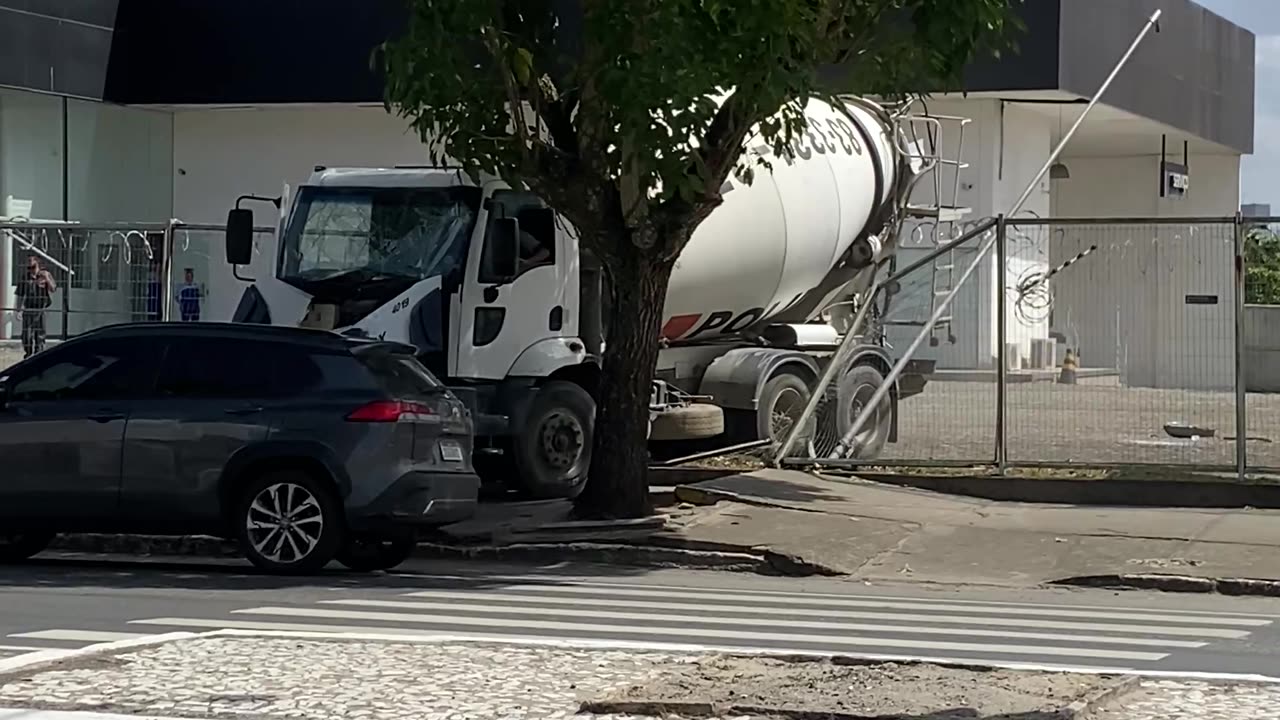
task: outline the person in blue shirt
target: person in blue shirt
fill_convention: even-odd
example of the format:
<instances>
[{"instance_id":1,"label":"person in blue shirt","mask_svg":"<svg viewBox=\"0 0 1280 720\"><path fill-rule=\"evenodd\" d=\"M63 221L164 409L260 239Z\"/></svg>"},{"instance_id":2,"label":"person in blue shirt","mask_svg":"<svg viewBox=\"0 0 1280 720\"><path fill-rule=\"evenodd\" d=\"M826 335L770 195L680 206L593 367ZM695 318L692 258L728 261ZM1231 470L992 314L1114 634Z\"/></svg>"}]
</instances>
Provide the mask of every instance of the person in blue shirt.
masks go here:
<instances>
[{"instance_id":1,"label":"person in blue shirt","mask_svg":"<svg viewBox=\"0 0 1280 720\"><path fill-rule=\"evenodd\" d=\"M185 268L184 273L184 283L178 291L177 298L181 320L185 322L195 322L200 321L202 292L199 286L194 282L194 273L192 268Z\"/></svg>"}]
</instances>

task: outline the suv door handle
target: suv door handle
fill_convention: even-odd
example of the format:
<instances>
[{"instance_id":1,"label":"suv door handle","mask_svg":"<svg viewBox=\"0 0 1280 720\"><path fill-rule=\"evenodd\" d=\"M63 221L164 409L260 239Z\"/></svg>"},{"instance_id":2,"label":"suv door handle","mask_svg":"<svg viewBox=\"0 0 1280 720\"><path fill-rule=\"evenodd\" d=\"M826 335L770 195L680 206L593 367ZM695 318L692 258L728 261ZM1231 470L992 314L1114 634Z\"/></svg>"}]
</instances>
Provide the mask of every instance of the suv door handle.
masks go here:
<instances>
[{"instance_id":1,"label":"suv door handle","mask_svg":"<svg viewBox=\"0 0 1280 720\"><path fill-rule=\"evenodd\" d=\"M246 407L232 408L225 409L225 413L234 416L246 416L262 412L263 408L260 406L244 406Z\"/></svg>"},{"instance_id":2,"label":"suv door handle","mask_svg":"<svg viewBox=\"0 0 1280 720\"><path fill-rule=\"evenodd\" d=\"M100 423L104 423L116 420L121 420L125 419L125 414L109 410L103 410L89 415L88 414L88 419Z\"/></svg>"}]
</instances>

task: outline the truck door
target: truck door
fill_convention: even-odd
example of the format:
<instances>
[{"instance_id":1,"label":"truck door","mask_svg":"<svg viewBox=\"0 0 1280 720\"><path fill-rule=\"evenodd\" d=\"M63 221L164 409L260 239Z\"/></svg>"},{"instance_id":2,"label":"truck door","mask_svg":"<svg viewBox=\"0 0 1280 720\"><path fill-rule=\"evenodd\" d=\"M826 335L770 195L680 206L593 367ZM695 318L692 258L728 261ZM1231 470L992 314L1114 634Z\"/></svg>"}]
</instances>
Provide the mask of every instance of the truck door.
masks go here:
<instances>
[{"instance_id":1,"label":"truck door","mask_svg":"<svg viewBox=\"0 0 1280 720\"><path fill-rule=\"evenodd\" d=\"M454 377L470 379L502 379L522 352L540 339L563 336L568 326L568 308L565 299L569 269L577 267L566 255L553 211L532 193L512 190L499 190L494 192L481 219L485 223L480 251L469 253L459 306ZM520 248L518 269L514 278L502 278L494 269L502 251L496 244L495 222L503 218L516 220L519 224Z\"/></svg>"}]
</instances>

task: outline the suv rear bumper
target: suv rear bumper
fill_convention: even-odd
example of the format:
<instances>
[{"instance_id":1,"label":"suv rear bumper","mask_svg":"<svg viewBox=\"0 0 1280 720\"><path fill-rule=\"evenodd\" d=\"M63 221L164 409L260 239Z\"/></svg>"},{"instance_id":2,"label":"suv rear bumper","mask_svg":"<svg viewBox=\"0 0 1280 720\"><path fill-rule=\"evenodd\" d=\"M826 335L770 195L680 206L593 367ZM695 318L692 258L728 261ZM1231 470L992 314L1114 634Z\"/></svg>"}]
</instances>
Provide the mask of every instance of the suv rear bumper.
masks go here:
<instances>
[{"instance_id":1,"label":"suv rear bumper","mask_svg":"<svg viewBox=\"0 0 1280 720\"><path fill-rule=\"evenodd\" d=\"M415 471L405 474L365 507L348 511L348 522L354 529L371 531L382 529L389 524L401 527L427 527L438 526L469 519L476 513L481 479L473 473Z\"/></svg>"}]
</instances>

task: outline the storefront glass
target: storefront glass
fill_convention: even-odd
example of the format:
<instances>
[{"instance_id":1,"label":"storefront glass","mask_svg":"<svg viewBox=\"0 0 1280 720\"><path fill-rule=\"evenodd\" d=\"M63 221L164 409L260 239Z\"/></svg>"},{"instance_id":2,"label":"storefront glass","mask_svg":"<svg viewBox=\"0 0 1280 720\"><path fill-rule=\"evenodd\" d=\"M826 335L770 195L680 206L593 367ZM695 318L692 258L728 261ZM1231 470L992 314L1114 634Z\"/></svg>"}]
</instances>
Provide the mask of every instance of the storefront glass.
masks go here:
<instances>
[{"instance_id":1,"label":"storefront glass","mask_svg":"<svg viewBox=\"0 0 1280 720\"><path fill-rule=\"evenodd\" d=\"M0 247L0 277L9 281L0 285L0 307L15 307L14 287L34 246L59 284L46 322L50 337L77 333L105 324L151 318L162 299L159 278L166 249L154 225L167 221L172 214L173 120L168 113L12 90L0 90L0 216L25 218L34 223L69 220L85 224L86 228L21 230L7 224ZM20 329L11 312L0 321L0 339L16 337ZM136 226L113 229L92 227L106 224Z\"/></svg>"}]
</instances>

